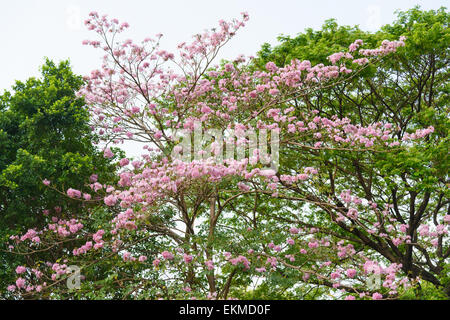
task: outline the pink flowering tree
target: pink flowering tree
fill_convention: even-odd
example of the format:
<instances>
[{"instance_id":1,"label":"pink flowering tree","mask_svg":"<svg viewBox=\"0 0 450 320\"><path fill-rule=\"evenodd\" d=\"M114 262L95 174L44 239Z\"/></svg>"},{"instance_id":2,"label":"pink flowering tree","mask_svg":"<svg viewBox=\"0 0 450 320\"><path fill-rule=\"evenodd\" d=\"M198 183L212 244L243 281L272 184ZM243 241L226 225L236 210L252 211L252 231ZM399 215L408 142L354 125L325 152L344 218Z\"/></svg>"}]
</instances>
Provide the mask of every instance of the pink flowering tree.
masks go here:
<instances>
[{"instance_id":1,"label":"pink flowering tree","mask_svg":"<svg viewBox=\"0 0 450 320\"><path fill-rule=\"evenodd\" d=\"M435 167L432 155L412 159L409 155L441 140L432 125L401 130L397 124L384 121L363 124L327 112L310 97L353 81L370 68L376 68L397 55L409 43L405 37L383 41L374 48L367 48L362 40L357 39L344 50L329 55L327 64L294 59L282 67L268 61L262 69L255 68L252 58L241 57L218 66L213 63L218 52L249 18L244 12L241 20L220 21L218 27L195 36L191 43L181 43L176 54L159 48L161 34L138 43L120 38L129 25L93 12L86 21L87 27L97 34L98 39L83 42L105 52L102 66L86 77L86 86L78 93L85 98L92 117L92 130L104 137L104 157L114 157L110 146L135 141L143 144L143 154L137 158L123 158L116 164L120 168L117 185L106 185L93 176L82 191L70 188L61 191L74 201L97 204L83 215L55 218L42 230L32 230L11 239L11 251L26 255L30 264L17 267L17 281L8 288L11 295L19 297L158 298L220 299L254 297L265 292L271 297L316 297L378 299L395 298L424 281L443 288L449 253L447 201L442 180L427 181ZM41 251L53 251L46 261L38 261L35 254ZM40 244L32 241L36 234L41 238Z\"/></svg>"}]
</instances>

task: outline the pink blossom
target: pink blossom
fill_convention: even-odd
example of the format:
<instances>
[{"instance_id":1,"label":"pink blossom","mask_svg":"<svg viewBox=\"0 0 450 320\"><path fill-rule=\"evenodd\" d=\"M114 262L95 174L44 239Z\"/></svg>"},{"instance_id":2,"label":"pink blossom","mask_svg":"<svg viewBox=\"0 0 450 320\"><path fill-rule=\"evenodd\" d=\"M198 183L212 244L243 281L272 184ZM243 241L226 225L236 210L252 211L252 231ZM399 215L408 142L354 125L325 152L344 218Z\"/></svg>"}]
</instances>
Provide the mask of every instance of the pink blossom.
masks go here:
<instances>
[{"instance_id":1,"label":"pink blossom","mask_svg":"<svg viewBox=\"0 0 450 320\"><path fill-rule=\"evenodd\" d=\"M315 242L309 242L308 245L309 248L317 248L318 246L318 245L317 241L313 241Z\"/></svg>"},{"instance_id":2,"label":"pink blossom","mask_svg":"<svg viewBox=\"0 0 450 320\"><path fill-rule=\"evenodd\" d=\"M15 271L16 271L17 274L21 274L25 272L26 270L27 269L23 266L18 266Z\"/></svg>"},{"instance_id":3,"label":"pink blossom","mask_svg":"<svg viewBox=\"0 0 450 320\"><path fill-rule=\"evenodd\" d=\"M81 193L80 191L75 189L69 188L67 191L67 195L72 198L81 198Z\"/></svg>"},{"instance_id":4,"label":"pink blossom","mask_svg":"<svg viewBox=\"0 0 450 320\"><path fill-rule=\"evenodd\" d=\"M129 261L131 256L131 253L129 252L125 252L123 255L123 260L125 261Z\"/></svg>"},{"instance_id":5,"label":"pink blossom","mask_svg":"<svg viewBox=\"0 0 450 320\"><path fill-rule=\"evenodd\" d=\"M121 167L128 165L130 163L129 159L125 158L124 158L120 160L119 163Z\"/></svg>"},{"instance_id":6,"label":"pink blossom","mask_svg":"<svg viewBox=\"0 0 450 320\"><path fill-rule=\"evenodd\" d=\"M377 292L373 294L372 297L373 300L379 300L383 298L383 296L379 293Z\"/></svg>"},{"instance_id":7,"label":"pink blossom","mask_svg":"<svg viewBox=\"0 0 450 320\"><path fill-rule=\"evenodd\" d=\"M110 195L104 198L104 203L109 206L114 206L117 201L118 200L116 196L112 195Z\"/></svg>"},{"instance_id":8,"label":"pink blossom","mask_svg":"<svg viewBox=\"0 0 450 320\"><path fill-rule=\"evenodd\" d=\"M446 223L450 224L450 215L445 215L443 221L444 219L444 223Z\"/></svg>"},{"instance_id":9,"label":"pink blossom","mask_svg":"<svg viewBox=\"0 0 450 320\"><path fill-rule=\"evenodd\" d=\"M16 281L16 284L17 288L24 288L25 284L25 280L24 279L19 277Z\"/></svg>"},{"instance_id":10,"label":"pink blossom","mask_svg":"<svg viewBox=\"0 0 450 320\"><path fill-rule=\"evenodd\" d=\"M161 253L163 258L167 260L170 260L174 258L174 255L171 253L167 251L164 251Z\"/></svg>"},{"instance_id":11,"label":"pink blossom","mask_svg":"<svg viewBox=\"0 0 450 320\"><path fill-rule=\"evenodd\" d=\"M354 278L356 274L356 270L351 268L346 270L346 275L350 278Z\"/></svg>"},{"instance_id":12,"label":"pink blossom","mask_svg":"<svg viewBox=\"0 0 450 320\"><path fill-rule=\"evenodd\" d=\"M183 257L184 262L186 263L190 263L193 259L193 258L192 256L185 253Z\"/></svg>"},{"instance_id":13,"label":"pink blossom","mask_svg":"<svg viewBox=\"0 0 450 320\"><path fill-rule=\"evenodd\" d=\"M352 208L350 208L347 213L347 214L350 218L355 220L356 219L358 218L358 211L356 209Z\"/></svg>"},{"instance_id":14,"label":"pink blossom","mask_svg":"<svg viewBox=\"0 0 450 320\"><path fill-rule=\"evenodd\" d=\"M104 242L102 241L95 243L93 247L95 250L102 248L103 248L104 244Z\"/></svg>"},{"instance_id":15,"label":"pink blossom","mask_svg":"<svg viewBox=\"0 0 450 320\"><path fill-rule=\"evenodd\" d=\"M278 68L274 62L267 62L265 66L268 71L275 72L279 69Z\"/></svg>"},{"instance_id":16,"label":"pink blossom","mask_svg":"<svg viewBox=\"0 0 450 320\"><path fill-rule=\"evenodd\" d=\"M106 148L104 151L104 157L106 158L110 158L114 157L114 153L112 152L110 148Z\"/></svg>"},{"instance_id":17,"label":"pink blossom","mask_svg":"<svg viewBox=\"0 0 450 320\"><path fill-rule=\"evenodd\" d=\"M161 131L157 131L154 135L154 137L157 141L158 140L162 137L163 133Z\"/></svg>"},{"instance_id":18,"label":"pink blossom","mask_svg":"<svg viewBox=\"0 0 450 320\"><path fill-rule=\"evenodd\" d=\"M338 279L340 276L340 274L336 272L332 272L334 273L331 273L330 278L334 280L334 279Z\"/></svg>"},{"instance_id":19,"label":"pink blossom","mask_svg":"<svg viewBox=\"0 0 450 320\"><path fill-rule=\"evenodd\" d=\"M154 259L152 263L154 266L155 267L156 267L160 264L160 260L158 259Z\"/></svg>"},{"instance_id":20,"label":"pink blossom","mask_svg":"<svg viewBox=\"0 0 450 320\"><path fill-rule=\"evenodd\" d=\"M214 269L214 265L212 260L209 260L205 261L205 264L208 270L212 270Z\"/></svg>"},{"instance_id":21,"label":"pink blossom","mask_svg":"<svg viewBox=\"0 0 450 320\"><path fill-rule=\"evenodd\" d=\"M91 200L91 195L86 193L83 193L83 198L87 201Z\"/></svg>"},{"instance_id":22,"label":"pink blossom","mask_svg":"<svg viewBox=\"0 0 450 320\"><path fill-rule=\"evenodd\" d=\"M270 89L269 92L270 95L277 95L279 92L279 90L277 89Z\"/></svg>"}]
</instances>

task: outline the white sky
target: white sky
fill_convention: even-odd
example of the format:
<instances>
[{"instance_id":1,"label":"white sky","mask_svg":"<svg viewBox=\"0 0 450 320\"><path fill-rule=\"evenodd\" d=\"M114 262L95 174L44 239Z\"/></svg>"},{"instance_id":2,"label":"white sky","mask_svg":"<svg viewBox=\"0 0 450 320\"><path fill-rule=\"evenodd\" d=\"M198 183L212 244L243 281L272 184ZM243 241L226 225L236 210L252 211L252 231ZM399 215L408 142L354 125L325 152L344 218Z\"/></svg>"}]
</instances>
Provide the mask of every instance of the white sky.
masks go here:
<instances>
[{"instance_id":1,"label":"white sky","mask_svg":"<svg viewBox=\"0 0 450 320\"><path fill-rule=\"evenodd\" d=\"M177 44L184 41L190 41L192 35L215 26L220 19L228 20L235 17L240 17L240 12L247 11L251 17L246 25L224 49L220 58L232 59L239 54L254 55L265 41L276 45L276 37L281 34L294 36L308 27L318 29L327 18L336 18L339 24L358 25L364 30L377 30L381 25L393 22L395 9L405 10L419 4L423 9L437 9L442 6L448 7L450 2L443 0L338 0L276 0L165 0L161 1L151 0L68 0L18 0L14 1L0 0L0 93L5 89L9 89L16 79L24 80L31 76L39 76L39 66L43 64L45 55L55 61L70 58L73 69L77 74L85 75L100 66L102 51L80 43L85 39L95 39L96 33L87 31L83 23L89 12L96 11L129 23L130 27L123 36L138 41L158 33L164 33L162 48L173 52Z\"/></svg>"}]
</instances>

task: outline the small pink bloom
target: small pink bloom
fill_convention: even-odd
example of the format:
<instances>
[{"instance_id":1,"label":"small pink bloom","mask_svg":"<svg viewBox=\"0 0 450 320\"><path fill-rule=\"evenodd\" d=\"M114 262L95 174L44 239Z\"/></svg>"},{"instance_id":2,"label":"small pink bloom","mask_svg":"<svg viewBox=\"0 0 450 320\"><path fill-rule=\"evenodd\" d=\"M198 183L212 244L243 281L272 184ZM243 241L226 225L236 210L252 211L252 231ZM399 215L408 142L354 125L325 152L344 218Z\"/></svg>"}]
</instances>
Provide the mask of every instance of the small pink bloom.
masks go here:
<instances>
[{"instance_id":1,"label":"small pink bloom","mask_svg":"<svg viewBox=\"0 0 450 320\"><path fill-rule=\"evenodd\" d=\"M119 163L121 167L128 165L130 161L126 158L124 158L120 160Z\"/></svg>"},{"instance_id":2,"label":"small pink bloom","mask_svg":"<svg viewBox=\"0 0 450 320\"><path fill-rule=\"evenodd\" d=\"M383 297L379 292L378 294L377 292L373 294L372 297L373 300L379 300L383 298Z\"/></svg>"},{"instance_id":3,"label":"small pink bloom","mask_svg":"<svg viewBox=\"0 0 450 320\"><path fill-rule=\"evenodd\" d=\"M173 259L174 258L173 254L167 251L164 251L161 253L164 259L169 260Z\"/></svg>"},{"instance_id":4,"label":"small pink bloom","mask_svg":"<svg viewBox=\"0 0 450 320\"><path fill-rule=\"evenodd\" d=\"M72 198L81 198L81 193L80 191L75 189L69 188L67 191L67 195Z\"/></svg>"},{"instance_id":5,"label":"small pink bloom","mask_svg":"<svg viewBox=\"0 0 450 320\"><path fill-rule=\"evenodd\" d=\"M107 158L111 158L115 155L114 154L110 149L111 148L106 148L104 151L104 157Z\"/></svg>"},{"instance_id":6,"label":"small pink bloom","mask_svg":"<svg viewBox=\"0 0 450 320\"><path fill-rule=\"evenodd\" d=\"M190 263L193 259L193 257L192 256L185 253L183 257L185 263Z\"/></svg>"},{"instance_id":7,"label":"small pink bloom","mask_svg":"<svg viewBox=\"0 0 450 320\"><path fill-rule=\"evenodd\" d=\"M113 195L109 195L109 196L104 198L104 203L108 206L113 206L117 201L117 197Z\"/></svg>"},{"instance_id":8,"label":"small pink bloom","mask_svg":"<svg viewBox=\"0 0 450 320\"><path fill-rule=\"evenodd\" d=\"M354 269L348 269L347 268L346 273L349 278L353 278L356 274L356 270Z\"/></svg>"},{"instance_id":9,"label":"small pink bloom","mask_svg":"<svg viewBox=\"0 0 450 320\"><path fill-rule=\"evenodd\" d=\"M125 252L123 255L123 260L126 261L130 260L131 254L130 252Z\"/></svg>"},{"instance_id":10,"label":"small pink bloom","mask_svg":"<svg viewBox=\"0 0 450 320\"><path fill-rule=\"evenodd\" d=\"M309 242L308 245L309 248L317 248L318 247L318 243L315 241L313 242Z\"/></svg>"},{"instance_id":11,"label":"small pink bloom","mask_svg":"<svg viewBox=\"0 0 450 320\"><path fill-rule=\"evenodd\" d=\"M91 200L91 195L86 193L83 193L83 198L88 201Z\"/></svg>"},{"instance_id":12,"label":"small pink bloom","mask_svg":"<svg viewBox=\"0 0 450 320\"><path fill-rule=\"evenodd\" d=\"M16 269L16 273L19 274L21 274L25 272L26 270L27 269L23 266L18 266Z\"/></svg>"},{"instance_id":13,"label":"small pink bloom","mask_svg":"<svg viewBox=\"0 0 450 320\"><path fill-rule=\"evenodd\" d=\"M16 280L16 284L17 288L24 288L25 284L25 280L23 278L19 278Z\"/></svg>"},{"instance_id":14,"label":"small pink bloom","mask_svg":"<svg viewBox=\"0 0 450 320\"><path fill-rule=\"evenodd\" d=\"M212 270L214 269L214 265L212 260L207 260L206 262L205 260L205 265L206 265L208 270Z\"/></svg>"}]
</instances>

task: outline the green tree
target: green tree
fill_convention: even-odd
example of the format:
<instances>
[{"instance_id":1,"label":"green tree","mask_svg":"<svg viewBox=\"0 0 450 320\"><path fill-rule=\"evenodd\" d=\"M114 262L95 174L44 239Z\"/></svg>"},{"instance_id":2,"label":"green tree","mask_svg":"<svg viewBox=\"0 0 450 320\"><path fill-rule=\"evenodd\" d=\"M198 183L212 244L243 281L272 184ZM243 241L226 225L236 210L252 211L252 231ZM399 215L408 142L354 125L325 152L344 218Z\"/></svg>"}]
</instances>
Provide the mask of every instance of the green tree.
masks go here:
<instances>
[{"instance_id":1,"label":"green tree","mask_svg":"<svg viewBox=\"0 0 450 320\"><path fill-rule=\"evenodd\" d=\"M319 110L318 115L328 117L335 114L340 118L348 117L355 124L366 125L380 121L393 123L396 135L400 138L420 127L434 126L435 132L425 143L398 153L384 154L355 154L333 151L317 153L306 150L294 150L281 156L287 167L292 167L292 163L308 164L318 168L324 173L320 180L319 193L334 198L338 189L351 189L359 196L368 200L384 201L391 204L393 217L407 225L411 242L417 243L419 225L432 221L435 226L440 223L436 217L448 211L450 202L448 188L448 134L449 128L448 109L449 45L450 41L449 22L450 16L445 8L427 11L416 7L404 12L398 12L397 20L374 33L361 31L358 27L338 26L335 20L328 20L319 31L309 29L293 38L283 36L278 38L280 44L274 47L264 44L253 67L262 68L270 60L282 66L294 59L306 59L316 63L326 63L329 55L357 39L373 45L385 39L392 40L406 35L406 45L391 59L381 61L377 67L369 66L349 81L339 83L331 88L307 93L298 98L295 104L298 110ZM444 290L450 296L450 288L447 280L450 251L448 245L439 240L437 253L429 256L421 244L403 246L393 251L389 243L380 242L374 247L380 258L402 263L404 273L413 278L418 277L433 285L418 285L418 290L408 291L408 298L414 293L421 298L420 288ZM310 221L320 218L322 225L327 226L323 210L313 210ZM359 237L356 230L337 230L343 235ZM297 190L303 196L309 193L305 190Z\"/></svg>"},{"instance_id":2,"label":"green tree","mask_svg":"<svg viewBox=\"0 0 450 320\"><path fill-rule=\"evenodd\" d=\"M89 124L89 115L84 103L84 99L76 96L76 92L83 83L82 77L74 74L68 61L63 61L57 64L47 59L41 69L42 74L41 78L29 78L26 82L16 81L12 92L5 91L0 97L0 229L1 249L5 249L4 244L11 234L22 233L31 227L42 226L46 218L43 210L48 210L49 216L62 216L70 212L74 214L86 209L77 201L67 201L67 197L55 190L65 190L67 185L83 188L90 176L95 173L105 181L112 178L115 171L112 161L103 157L102 153L94 146L98 139L91 131ZM4 290L20 257L0 251L0 292ZM52 182L49 187L43 185L43 178ZM61 211L54 208L60 206Z\"/></svg>"}]
</instances>

